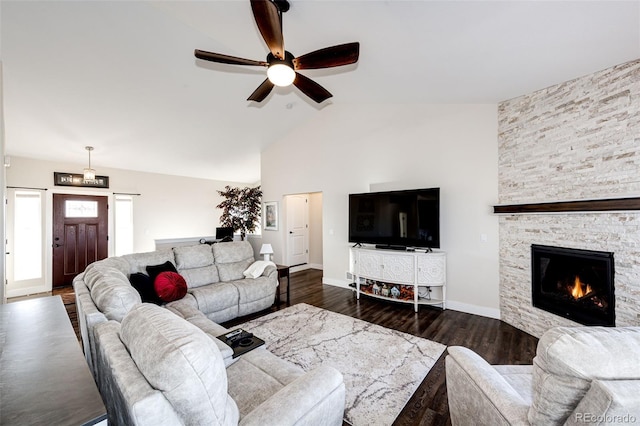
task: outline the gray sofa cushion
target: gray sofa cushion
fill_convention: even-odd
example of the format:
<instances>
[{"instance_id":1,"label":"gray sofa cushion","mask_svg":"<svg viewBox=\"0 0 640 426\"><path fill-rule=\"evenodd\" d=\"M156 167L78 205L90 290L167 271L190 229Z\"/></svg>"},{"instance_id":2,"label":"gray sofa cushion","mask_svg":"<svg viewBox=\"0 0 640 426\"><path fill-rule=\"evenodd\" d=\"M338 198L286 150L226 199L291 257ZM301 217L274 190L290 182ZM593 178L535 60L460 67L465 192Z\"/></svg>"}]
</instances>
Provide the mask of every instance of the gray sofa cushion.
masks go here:
<instances>
[{"instance_id":1,"label":"gray sofa cushion","mask_svg":"<svg viewBox=\"0 0 640 426\"><path fill-rule=\"evenodd\" d=\"M209 337L216 345L220 351L224 360L226 367L234 362L233 355L233 349L216 337L229 332L228 329L210 320L199 310L195 307L187 303L182 303L182 298L181 300L169 303L164 307L174 313L178 316L183 318L206 333Z\"/></svg>"},{"instance_id":2,"label":"gray sofa cushion","mask_svg":"<svg viewBox=\"0 0 640 426\"><path fill-rule=\"evenodd\" d=\"M242 316L269 308L274 302L274 291L277 287L278 282L265 276L254 279L247 279L231 282L237 289L239 294L238 315Z\"/></svg>"},{"instance_id":3,"label":"gray sofa cushion","mask_svg":"<svg viewBox=\"0 0 640 426\"><path fill-rule=\"evenodd\" d=\"M201 244L197 245L174 247L173 249L178 270L203 267L213 265L214 261L213 253L210 245L206 244Z\"/></svg>"},{"instance_id":4,"label":"gray sofa cushion","mask_svg":"<svg viewBox=\"0 0 640 426\"><path fill-rule=\"evenodd\" d=\"M113 268L121 272L125 275L129 275L129 264L124 258L120 257L109 257L92 263L86 267L84 273L91 273L92 269L97 268L104 270L103 268ZM92 283L87 283L87 287L91 288Z\"/></svg>"},{"instance_id":5,"label":"gray sofa cushion","mask_svg":"<svg viewBox=\"0 0 640 426\"><path fill-rule=\"evenodd\" d=\"M162 392L165 397L172 405L185 425L195 425L206 424L221 425L237 424L239 417L238 407L227 393L227 379L225 367L221 354L214 342L200 329L166 309L150 304L141 304L132 309L122 321L121 338L139 369L151 385Z\"/></svg>"},{"instance_id":6,"label":"gray sofa cushion","mask_svg":"<svg viewBox=\"0 0 640 426\"><path fill-rule=\"evenodd\" d=\"M212 285L188 290L189 294L193 296L197 302L198 309L204 313L210 320L220 323L234 318L238 316L238 289L231 283L220 282Z\"/></svg>"},{"instance_id":7,"label":"gray sofa cushion","mask_svg":"<svg viewBox=\"0 0 640 426\"><path fill-rule=\"evenodd\" d=\"M255 261L252 245L247 241L238 241L236 242L217 243L212 245L215 262L218 268L219 277L221 281L225 282L244 279L243 272Z\"/></svg>"},{"instance_id":8,"label":"gray sofa cushion","mask_svg":"<svg viewBox=\"0 0 640 426\"><path fill-rule=\"evenodd\" d=\"M96 276L90 291L92 299L97 307L108 319L120 322L127 313L135 306L142 302L139 293L130 284L126 276L116 269L109 268L109 273Z\"/></svg>"},{"instance_id":9,"label":"gray sofa cushion","mask_svg":"<svg viewBox=\"0 0 640 426\"><path fill-rule=\"evenodd\" d=\"M174 247L174 252L178 271L185 279L189 288L195 288L199 287L220 281L217 268L214 264L214 259L211 247L207 244L201 244L192 246Z\"/></svg>"},{"instance_id":10,"label":"gray sofa cushion","mask_svg":"<svg viewBox=\"0 0 640 426\"><path fill-rule=\"evenodd\" d=\"M175 265L175 258L173 250L171 248L167 249L164 249L151 252L128 254L121 257L129 263L129 274L140 272L147 274L146 267L149 265L158 265L169 261Z\"/></svg>"},{"instance_id":11,"label":"gray sofa cushion","mask_svg":"<svg viewBox=\"0 0 640 426\"><path fill-rule=\"evenodd\" d=\"M200 287L216 283L220 281L217 268L214 264L206 267L179 270L179 272L186 280L188 288L191 289Z\"/></svg>"},{"instance_id":12,"label":"gray sofa cushion","mask_svg":"<svg viewBox=\"0 0 640 426\"><path fill-rule=\"evenodd\" d=\"M123 272L118 268L110 266L108 262L101 261L95 262L88 266L85 270L82 277L87 287L91 290L97 279L103 276L108 276L120 278L123 276L126 278L127 273ZM109 262L112 264L114 262Z\"/></svg>"},{"instance_id":13,"label":"gray sofa cushion","mask_svg":"<svg viewBox=\"0 0 640 426\"><path fill-rule=\"evenodd\" d=\"M240 418L244 417L282 388L305 374L300 367L279 358L263 348L258 348L238 358L237 362L227 368L227 372L229 380L229 393L237 404L240 411Z\"/></svg>"},{"instance_id":14,"label":"gray sofa cushion","mask_svg":"<svg viewBox=\"0 0 640 426\"><path fill-rule=\"evenodd\" d=\"M640 418L640 380L616 380L606 381L594 380L589 390L568 419L564 426L575 426L589 424L635 424Z\"/></svg>"},{"instance_id":15,"label":"gray sofa cushion","mask_svg":"<svg viewBox=\"0 0 640 426\"><path fill-rule=\"evenodd\" d=\"M556 327L546 332L539 341L536 356L533 361L533 402L527 416L531 424L561 424L565 422L578 403L588 391L594 379L609 380L640 379L640 327L611 328L607 327Z\"/></svg>"}]
</instances>

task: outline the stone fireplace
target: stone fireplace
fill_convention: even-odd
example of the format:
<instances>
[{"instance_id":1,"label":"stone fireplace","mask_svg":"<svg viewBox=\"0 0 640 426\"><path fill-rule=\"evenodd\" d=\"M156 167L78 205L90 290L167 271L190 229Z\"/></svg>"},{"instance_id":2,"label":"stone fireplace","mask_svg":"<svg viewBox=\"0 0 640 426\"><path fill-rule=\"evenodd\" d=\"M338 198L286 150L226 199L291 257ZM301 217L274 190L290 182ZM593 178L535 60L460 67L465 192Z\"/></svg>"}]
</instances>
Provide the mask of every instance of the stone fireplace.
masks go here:
<instances>
[{"instance_id":1,"label":"stone fireplace","mask_svg":"<svg viewBox=\"0 0 640 426\"><path fill-rule=\"evenodd\" d=\"M532 268L532 302L533 306L585 325L592 325L615 326L614 265L613 253L609 252L585 250L533 244L531 248Z\"/></svg>"},{"instance_id":2,"label":"stone fireplace","mask_svg":"<svg viewBox=\"0 0 640 426\"><path fill-rule=\"evenodd\" d=\"M518 211L499 214L500 314L502 320L537 337L554 326L579 326L581 320L568 318L564 313L555 314L533 304L531 245L580 248L586 250L615 253L615 271L611 270L615 287L609 306L615 308L613 323L617 326L640 326L640 209L615 208L562 211L531 211L527 205L539 203L567 204L574 201L599 200L600 207L607 200L638 196L640 192L640 153L638 149L640 141L640 60L634 60L500 103L498 107L498 205L525 205Z\"/></svg>"}]
</instances>

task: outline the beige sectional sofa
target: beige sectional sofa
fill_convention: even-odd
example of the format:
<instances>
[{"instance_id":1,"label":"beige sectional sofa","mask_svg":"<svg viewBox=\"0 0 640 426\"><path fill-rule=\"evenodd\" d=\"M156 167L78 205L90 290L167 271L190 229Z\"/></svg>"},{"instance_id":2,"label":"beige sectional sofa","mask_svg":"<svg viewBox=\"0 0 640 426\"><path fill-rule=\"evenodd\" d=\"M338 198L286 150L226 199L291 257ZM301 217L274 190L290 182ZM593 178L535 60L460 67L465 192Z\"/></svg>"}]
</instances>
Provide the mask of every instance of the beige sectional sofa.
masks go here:
<instances>
[{"instance_id":1,"label":"beige sectional sofa","mask_svg":"<svg viewBox=\"0 0 640 426\"><path fill-rule=\"evenodd\" d=\"M188 246L108 258L91 264L74 281L78 319L86 358L107 407L109 423L117 425L232 424L341 424L344 408L344 384L340 372L328 367L306 373L298 367L275 356L262 347L234 359L232 349L216 337L230 331L217 323L269 308L274 302L277 285L277 271L274 265L266 265L258 278L248 278L243 274L255 262L253 250L247 241ZM159 306L143 302L140 293L128 282L131 275L143 272L169 261L185 280L188 288L185 297ZM182 399L189 394L187 405Z\"/></svg>"},{"instance_id":2,"label":"beige sectional sofa","mask_svg":"<svg viewBox=\"0 0 640 426\"><path fill-rule=\"evenodd\" d=\"M234 318L267 309L274 303L278 280L276 266L267 266L258 278L247 278L242 274L255 260L252 246L246 241L211 244L201 244L107 258L89 265L84 272L74 279L74 290L76 295L79 323L86 359L92 370L95 351L93 333L95 325L110 320L121 321L133 306L142 303L140 293L128 282L131 274L146 273L148 267L171 262L185 279L188 289L186 297L166 304L170 306L187 306L197 309L209 319L217 323L225 322Z\"/></svg>"}]
</instances>

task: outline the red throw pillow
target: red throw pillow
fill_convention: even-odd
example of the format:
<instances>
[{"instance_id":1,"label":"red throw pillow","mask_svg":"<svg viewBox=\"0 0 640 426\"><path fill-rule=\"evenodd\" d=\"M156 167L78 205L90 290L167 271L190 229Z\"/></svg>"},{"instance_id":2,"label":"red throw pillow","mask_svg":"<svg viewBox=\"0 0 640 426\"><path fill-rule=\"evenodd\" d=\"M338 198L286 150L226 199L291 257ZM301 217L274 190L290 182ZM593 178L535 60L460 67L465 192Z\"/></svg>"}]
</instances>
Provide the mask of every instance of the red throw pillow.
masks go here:
<instances>
[{"instance_id":1,"label":"red throw pillow","mask_svg":"<svg viewBox=\"0 0 640 426\"><path fill-rule=\"evenodd\" d=\"M187 294L187 285L185 279L179 274L175 272L166 271L160 273L156 278L154 282L154 288L159 298L164 302L169 302L181 299Z\"/></svg>"}]
</instances>

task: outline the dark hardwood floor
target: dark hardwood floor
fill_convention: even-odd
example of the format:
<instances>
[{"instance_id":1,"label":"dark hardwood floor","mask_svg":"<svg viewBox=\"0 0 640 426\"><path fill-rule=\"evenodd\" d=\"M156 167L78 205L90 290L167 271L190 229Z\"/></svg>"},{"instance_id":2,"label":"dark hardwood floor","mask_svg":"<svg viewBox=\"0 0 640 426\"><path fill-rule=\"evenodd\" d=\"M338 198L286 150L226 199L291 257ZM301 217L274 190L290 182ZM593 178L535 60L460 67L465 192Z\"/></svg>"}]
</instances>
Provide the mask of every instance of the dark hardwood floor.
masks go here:
<instances>
[{"instance_id":1,"label":"dark hardwood floor","mask_svg":"<svg viewBox=\"0 0 640 426\"><path fill-rule=\"evenodd\" d=\"M350 290L322 284L322 271L312 269L291 274L291 305L298 303L305 303L438 342L448 346L458 345L467 347L475 351L492 364L531 364L534 356L538 339L501 321L465 313L421 306L416 314L412 305L384 301L364 296L357 300L354 292ZM395 421L393 425L450 425L444 363L446 351L436 363ZM282 280L282 302L279 307L274 306L268 310L221 324L229 327L286 307L286 280ZM75 305L64 302L75 330L78 333ZM56 290L53 294L62 294L74 291L70 288Z\"/></svg>"},{"instance_id":2,"label":"dark hardwood floor","mask_svg":"<svg viewBox=\"0 0 640 426\"><path fill-rule=\"evenodd\" d=\"M322 284L322 270L307 270L291 274L291 299L290 304L305 303L438 342L448 346L460 345L472 349L492 364L531 364L534 356L538 339L501 321L456 311L421 306L416 314L412 305L384 301L364 296L357 300L354 292L350 290ZM445 351L395 421L394 425L450 425L444 366ZM222 324L228 326L236 325L269 312L287 307L284 293L280 307L273 307L268 311Z\"/></svg>"}]
</instances>

